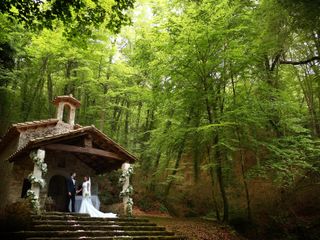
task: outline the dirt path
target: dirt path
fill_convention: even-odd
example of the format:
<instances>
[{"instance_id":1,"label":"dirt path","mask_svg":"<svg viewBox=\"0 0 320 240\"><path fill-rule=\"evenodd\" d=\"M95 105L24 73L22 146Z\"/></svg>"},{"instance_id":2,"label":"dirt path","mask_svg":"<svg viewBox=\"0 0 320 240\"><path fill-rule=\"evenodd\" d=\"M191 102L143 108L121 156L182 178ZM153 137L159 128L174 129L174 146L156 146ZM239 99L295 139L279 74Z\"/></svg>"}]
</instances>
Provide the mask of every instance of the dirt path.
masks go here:
<instances>
[{"instance_id":1,"label":"dirt path","mask_svg":"<svg viewBox=\"0 0 320 240\"><path fill-rule=\"evenodd\" d=\"M153 217L149 216L145 218L147 218L151 221L161 226L165 226L169 231L173 231L178 234L186 236L191 240L246 240L241 237L233 230L230 227L222 225L218 223L197 218L182 218L160 217Z\"/></svg>"}]
</instances>

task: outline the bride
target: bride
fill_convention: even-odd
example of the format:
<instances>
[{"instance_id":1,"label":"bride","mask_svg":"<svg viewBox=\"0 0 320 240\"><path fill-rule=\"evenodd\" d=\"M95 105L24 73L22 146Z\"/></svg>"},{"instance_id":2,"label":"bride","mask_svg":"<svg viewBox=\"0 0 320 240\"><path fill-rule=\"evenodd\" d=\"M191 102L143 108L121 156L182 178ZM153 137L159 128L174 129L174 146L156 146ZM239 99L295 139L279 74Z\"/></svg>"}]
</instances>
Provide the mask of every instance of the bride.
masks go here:
<instances>
[{"instance_id":1,"label":"bride","mask_svg":"<svg viewBox=\"0 0 320 240\"><path fill-rule=\"evenodd\" d=\"M82 190L82 196L83 196L80 208L79 213L84 213L88 214L92 217L112 218L116 218L117 216L116 214L112 213L104 213L96 209L93 205L91 199L91 184L90 177L89 179L86 175L84 178L84 183L83 181L82 188L77 192L81 192Z\"/></svg>"}]
</instances>

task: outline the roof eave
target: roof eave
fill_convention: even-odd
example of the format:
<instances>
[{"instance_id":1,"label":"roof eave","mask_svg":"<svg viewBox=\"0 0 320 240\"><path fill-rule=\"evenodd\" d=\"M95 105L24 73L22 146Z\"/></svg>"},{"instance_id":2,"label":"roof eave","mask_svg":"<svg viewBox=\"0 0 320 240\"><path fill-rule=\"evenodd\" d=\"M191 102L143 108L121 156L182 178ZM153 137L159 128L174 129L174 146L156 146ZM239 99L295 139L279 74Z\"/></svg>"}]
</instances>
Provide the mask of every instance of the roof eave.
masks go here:
<instances>
[{"instance_id":1,"label":"roof eave","mask_svg":"<svg viewBox=\"0 0 320 240\"><path fill-rule=\"evenodd\" d=\"M111 144L118 149L121 154L125 156L124 160L130 162L128 163L133 163L138 160L137 159L134 155L130 153L125 149L109 137L99 130L94 126L87 126L76 129L69 132L67 132L63 134L48 136L44 139L45 138L37 138L30 141L22 148L18 150L14 153L7 159L9 162L13 162L21 156L27 152L37 148L41 148L41 147L51 143L59 141L63 139L66 139L85 134L90 131L100 136L104 139L110 144Z\"/></svg>"},{"instance_id":2,"label":"roof eave","mask_svg":"<svg viewBox=\"0 0 320 240\"><path fill-rule=\"evenodd\" d=\"M130 163L135 163L133 162L137 161L137 157L136 157L132 154L129 152L124 148L109 137L101 131L94 126L92 124L92 130L100 135L108 141L110 142L125 155L131 160Z\"/></svg>"}]
</instances>

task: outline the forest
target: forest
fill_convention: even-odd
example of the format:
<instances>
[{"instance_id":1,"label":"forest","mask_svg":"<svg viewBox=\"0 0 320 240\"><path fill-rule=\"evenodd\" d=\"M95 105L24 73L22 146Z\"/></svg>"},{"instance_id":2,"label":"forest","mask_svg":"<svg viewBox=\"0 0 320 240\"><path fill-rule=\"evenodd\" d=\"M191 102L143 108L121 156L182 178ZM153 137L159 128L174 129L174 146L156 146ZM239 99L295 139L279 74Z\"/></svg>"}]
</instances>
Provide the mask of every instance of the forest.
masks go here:
<instances>
[{"instance_id":1,"label":"forest","mask_svg":"<svg viewBox=\"0 0 320 240\"><path fill-rule=\"evenodd\" d=\"M320 0L103 0L47 1L9 0L1 2L0 11L0 136L4 135L11 124L55 117L55 110L52 102L55 96L73 94L82 104L77 113L76 123L83 125L94 125L135 154L139 160L134 167L135 206L145 211L157 211L180 217L203 217L232 226L238 232L249 239L320 239L320 32ZM36 5L45 2L41 9Z\"/></svg>"}]
</instances>

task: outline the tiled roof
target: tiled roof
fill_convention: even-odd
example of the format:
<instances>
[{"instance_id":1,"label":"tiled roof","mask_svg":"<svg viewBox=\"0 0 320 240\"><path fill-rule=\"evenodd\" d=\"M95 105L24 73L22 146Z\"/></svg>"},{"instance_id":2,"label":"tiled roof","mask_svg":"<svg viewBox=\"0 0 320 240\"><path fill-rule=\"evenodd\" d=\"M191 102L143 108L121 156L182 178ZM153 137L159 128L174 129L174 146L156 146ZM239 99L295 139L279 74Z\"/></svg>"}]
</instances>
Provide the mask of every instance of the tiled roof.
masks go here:
<instances>
[{"instance_id":1,"label":"tiled roof","mask_svg":"<svg viewBox=\"0 0 320 240\"><path fill-rule=\"evenodd\" d=\"M124 148L109 137L101 131L95 127L93 126L92 125L92 130L100 135L119 150L119 151L133 159L134 161L137 160L135 156L130 153Z\"/></svg>"},{"instance_id":2,"label":"tiled roof","mask_svg":"<svg viewBox=\"0 0 320 240\"><path fill-rule=\"evenodd\" d=\"M17 129L22 128L28 128L44 126L56 124L58 121L58 119L48 119L44 120L34 121L18 123L12 125L12 127L19 128Z\"/></svg>"},{"instance_id":3,"label":"tiled roof","mask_svg":"<svg viewBox=\"0 0 320 240\"><path fill-rule=\"evenodd\" d=\"M57 134L49 134L41 137L30 139L30 141L24 146L16 151L12 154L10 156L8 159L9 161L13 161L13 159L19 156L26 151L33 148L39 147L49 141L53 141L56 139L60 139L67 136L73 137L74 136L81 135L81 133L83 133L88 129L92 127L89 127L91 126L87 127L80 128L76 130L71 130L63 133Z\"/></svg>"},{"instance_id":4,"label":"tiled roof","mask_svg":"<svg viewBox=\"0 0 320 240\"><path fill-rule=\"evenodd\" d=\"M48 126L55 125L58 123L58 119L48 119L44 120L34 121L18 123L11 125L11 126L7 131L5 135L3 137L1 142L0 140L0 150L10 141L14 138L19 136L19 134L20 132L30 128L35 128Z\"/></svg>"},{"instance_id":5,"label":"tiled roof","mask_svg":"<svg viewBox=\"0 0 320 240\"><path fill-rule=\"evenodd\" d=\"M96 134L96 136L99 136L102 140L111 145L115 148L121 153L126 156L127 160L128 158L130 162L132 162L136 161L136 157L131 154L117 143L102 132L95 127L93 126L84 126L86 127L81 127L77 129L62 133L58 134L52 134L32 139L23 147L19 149L10 156L7 160L11 162L23 154L31 150L32 149L38 148L47 144L57 142L61 140L83 135L90 133Z\"/></svg>"},{"instance_id":6,"label":"tiled roof","mask_svg":"<svg viewBox=\"0 0 320 240\"><path fill-rule=\"evenodd\" d=\"M77 99L72 96L72 94L70 95L57 96L53 101L54 104L57 105L58 105L58 103L62 101L71 103L77 107L80 107L81 103Z\"/></svg>"}]
</instances>

